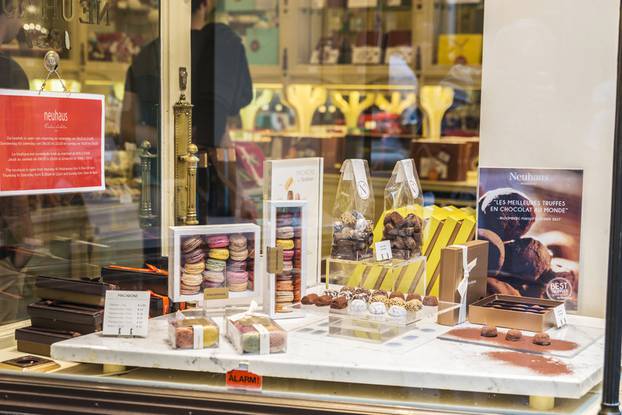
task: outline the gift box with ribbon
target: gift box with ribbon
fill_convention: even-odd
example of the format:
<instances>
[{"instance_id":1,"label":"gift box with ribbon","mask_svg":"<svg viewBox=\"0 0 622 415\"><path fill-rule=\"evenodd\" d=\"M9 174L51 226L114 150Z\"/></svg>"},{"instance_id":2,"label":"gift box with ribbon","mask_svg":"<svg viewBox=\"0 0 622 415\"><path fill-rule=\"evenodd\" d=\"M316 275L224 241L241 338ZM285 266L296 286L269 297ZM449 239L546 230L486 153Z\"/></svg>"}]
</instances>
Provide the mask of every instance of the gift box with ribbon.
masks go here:
<instances>
[{"instance_id":1,"label":"gift box with ribbon","mask_svg":"<svg viewBox=\"0 0 622 415\"><path fill-rule=\"evenodd\" d=\"M439 315L438 320L439 324L452 326L466 321L467 313L467 306L485 297L487 293L488 241L477 240L458 245L452 245L442 249L441 256L440 273L439 300L459 303L460 307L454 311Z\"/></svg>"}]
</instances>

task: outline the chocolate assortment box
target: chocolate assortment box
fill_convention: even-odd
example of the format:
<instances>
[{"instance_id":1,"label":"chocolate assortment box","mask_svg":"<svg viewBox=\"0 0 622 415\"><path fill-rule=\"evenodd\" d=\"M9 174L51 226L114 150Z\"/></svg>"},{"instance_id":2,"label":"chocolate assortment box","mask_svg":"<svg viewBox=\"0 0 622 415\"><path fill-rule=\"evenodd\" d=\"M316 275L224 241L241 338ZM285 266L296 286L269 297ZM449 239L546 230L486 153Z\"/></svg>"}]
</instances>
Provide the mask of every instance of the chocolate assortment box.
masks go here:
<instances>
[{"instance_id":1,"label":"chocolate assortment box","mask_svg":"<svg viewBox=\"0 0 622 415\"><path fill-rule=\"evenodd\" d=\"M471 323L491 325L538 332L546 331L548 329L556 326L555 314L554 309L557 307L564 307L564 302L560 301L494 294L474 303L469 306L469 314L468 319Z\"/></svg>"},{"instance_id":2,"label":"chocolate assortment box","mask_svg":"<svg viewBox=\"0 0 622 415\"><path fill-rule=\"evenodd\" d=\"M43 300L38 302L28 305L27 310L29 316L33 327L46 328L63 331L71 331L86 334L101 331L102 327L104 311L102 307L79 305L53 300Z\"/></svg>"},{"instance_id":3,"label":"chocolate assortment box","mask_svg":"<svg viewBox=\"0 0 622 415\"><path fill-rule=\"evenodd\" d=\"M255 272L259 259L259 251L255 248L260 246L259 227L252 224L233 224L231 225L216 225L171 227L169 283L169 296L176 302L199 302L208 301L208 305L221 306L228 304L248 304L256 294L257 289L254 279Z\"/></svg>"},{"instance_id":4,"label":"chocolate assortment box","mask_svg":"<svg viewBox=\"0 0 622 415\"><path fill-rule=\"evenodd\" d=\"M57 300L75 304L88 305L103 307L105 302L105 292L108 290L115 290L120 289L116 285L104 283L94 280L79 280L64 278L42 276L38 276L35 282L35 292L37 296L45 300Z\"/></svg>"},{"instance_id":5,"label":"chocolate assortment box","mask_svg":"<svg viewBox=\"0 0 622 415\"><path fill-rule=\"evenodd\" d=\"M55 277L39 276L35 282L35 293L41 300L28 306L27 310L31 321L31 327L16 330L15 337L19 351L49 356L51 343L99 331L102 327L106 290L119 290L118 286L93 280L79 280Z\"/></svg>"}]
</instances>

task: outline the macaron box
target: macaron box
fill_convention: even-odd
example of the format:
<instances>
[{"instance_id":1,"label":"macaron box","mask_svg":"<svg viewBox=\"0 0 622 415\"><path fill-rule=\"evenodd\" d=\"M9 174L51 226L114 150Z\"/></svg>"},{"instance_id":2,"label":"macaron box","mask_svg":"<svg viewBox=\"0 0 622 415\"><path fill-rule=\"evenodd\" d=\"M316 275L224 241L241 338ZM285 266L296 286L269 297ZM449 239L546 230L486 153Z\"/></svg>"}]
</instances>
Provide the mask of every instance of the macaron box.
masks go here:
<instances>
[{"instance_id":1,"label":"macaron box","mask_svg":"<svg viewBox=\"0 0 622 415\"><path fill-rule=\"evenodd\" d=\"M283 261L278 272L268 272L263 294L264 311L273 319L302 317L303 313L299 303L306 290L308 269L306 252L307 238L307 201L266 201L264 207L264 252L267 252L267 248L281 248Z\"/></svg>"},{"instance_id":2,"label":"macaron box","mask_svg":"<svg viewBox=\"0 0 622 415\"><path fill-rule=\"evenodd\" d=\"M255 284L255 271L260 269L260 228L254 224L232 224L225 225L178 226L170 228L169 258L171 262L169 272L169 296L176 302L190 302L203 303L210 308L218 308L230 305L248 305L253 299L259 301L261 294L259 284Z\"/></svg>"}]
</instances>

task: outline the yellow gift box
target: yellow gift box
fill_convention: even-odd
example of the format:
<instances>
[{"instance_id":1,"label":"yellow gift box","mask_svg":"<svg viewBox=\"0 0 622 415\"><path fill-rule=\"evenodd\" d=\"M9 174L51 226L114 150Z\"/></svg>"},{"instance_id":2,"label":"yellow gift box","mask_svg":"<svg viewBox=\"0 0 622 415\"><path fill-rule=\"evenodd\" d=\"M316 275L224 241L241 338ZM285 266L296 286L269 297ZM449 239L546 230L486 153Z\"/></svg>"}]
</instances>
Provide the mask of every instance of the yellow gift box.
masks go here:
<instances>
[{"instance_id":1,"label":"yellow gift box","mask_svg":"<svg viewBox=\"0 0 622 415\"><path fill-rule=\"evenodd\" d=\"M443 65L452 65L456 64L473 65L481 65L482 57L482 41L483 39L481 34L443 34L439 36L438 57L438 64Z\"/></svg>"}]
</instances>

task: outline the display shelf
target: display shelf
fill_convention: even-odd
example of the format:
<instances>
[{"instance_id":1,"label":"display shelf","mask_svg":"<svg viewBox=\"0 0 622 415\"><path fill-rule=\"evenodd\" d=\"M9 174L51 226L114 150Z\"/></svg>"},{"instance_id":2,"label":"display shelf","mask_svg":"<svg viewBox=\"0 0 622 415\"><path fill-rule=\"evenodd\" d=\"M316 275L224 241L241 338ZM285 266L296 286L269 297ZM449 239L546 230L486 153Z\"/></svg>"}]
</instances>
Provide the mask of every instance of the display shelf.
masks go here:
<instances>
[{"instance_id":1,"label":"display shelf","mask_svg":"<svg viewBox=\"0 0 622 415\"><path fill-rule=\"evenodd\" d=\"M395 76L391 77L391 69L390 65L381 64L367 65L345 64L298 64L289 71L290 76L293 81L307 81L312 80L327 83L329 88L331 84L337 84L350 83L355 79L361 83L390 83L396 86L405 87L414 86L416 83L416 77L421 73L410 69L408 76L404 76L404 67L395 68Z\"/></svg>"},{"instance_id":2,"label":"display shelf","mask_svg":"<svg viewBox=\"0 0 622 415\"><path fill-rule=\"evenodd\" d=\"M248 370L263 376L374 385L381 378L384 385L421 388L522 395L531 395L536 391L539 396L562 398L581 398L600 382L603 365L603 338L596 342L575 357L555 361L567 366L571 373L555 375L539 373L524 367L503 363L490 358L487 353L496 349L483 346L442 341L437 339L399 354L394 353L391 344L374 345L374 351L370 352L357 341L342 339L338 348L329 342L324 344L322 334L314 341L305 336L297 336L294 330L318 320L316 314L308 317L283 321L282 325L288 332L288 353L268 355L238 355L227 341L221 341L221 348L210 350L172 350L167 343L167 324L165 320L151 320L148 338L129 338L105 337L98 333L83 336L57 343L52 346L52 358L68 361L202 372L222 373L239 367L242 360L248 363ZM569 323L603 328L604 320L569 315ZM407 335L399 341L408 343ZM427 326L420 326L424 333ZM222 318L216 320L222 326Z\"/></svg>"}]
</instances>

